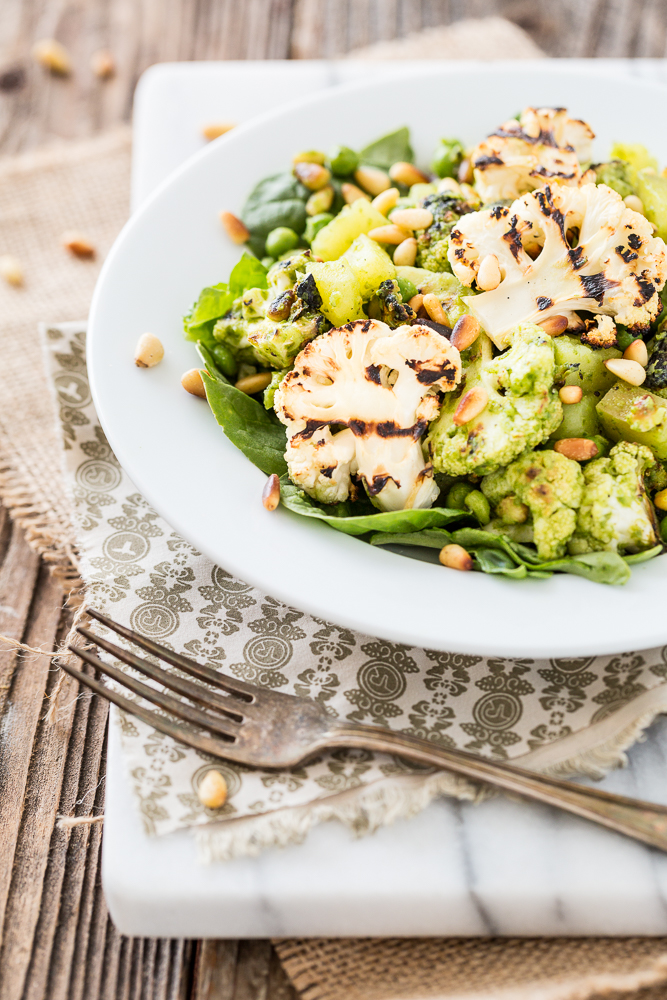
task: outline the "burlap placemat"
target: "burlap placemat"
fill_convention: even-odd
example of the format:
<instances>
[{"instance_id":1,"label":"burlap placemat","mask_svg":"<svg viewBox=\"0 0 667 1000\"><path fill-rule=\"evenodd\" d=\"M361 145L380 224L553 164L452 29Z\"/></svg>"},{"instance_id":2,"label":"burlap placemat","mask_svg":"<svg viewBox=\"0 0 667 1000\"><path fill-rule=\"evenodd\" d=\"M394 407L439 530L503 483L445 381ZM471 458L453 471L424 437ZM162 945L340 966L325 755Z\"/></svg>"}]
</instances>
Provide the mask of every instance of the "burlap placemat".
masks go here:
<instances>
[{"instance_id":1,"label":"burlap placemat","mask_svg":"<svg viewBox=\"0 0 667 1000\"><path fill-rule=\"evenodd\" d=\"M31 544L45 555L65 578L75 577L77 561L68 504L59 474L59 462L50 418L54 413L41 366L34 320L48 316L54 321L84 314L99 264L69 259L57 244L62 230L82 227L100 250L98 262L124 220L128 203L129 147L127 134L119 134L0 164L0 218L3 222L0 250L22 257L28 277L25 290L0 288L0 335L4 349L0 403L0 497L28 529ZM567 941L295 941L278 943L282 959L297 988L311 1000L323 997L378 998L461 997L501 997L569 1000L618 995L667 981L667 948L664 941L635 939Z\"/></svg>"}]
</instances>

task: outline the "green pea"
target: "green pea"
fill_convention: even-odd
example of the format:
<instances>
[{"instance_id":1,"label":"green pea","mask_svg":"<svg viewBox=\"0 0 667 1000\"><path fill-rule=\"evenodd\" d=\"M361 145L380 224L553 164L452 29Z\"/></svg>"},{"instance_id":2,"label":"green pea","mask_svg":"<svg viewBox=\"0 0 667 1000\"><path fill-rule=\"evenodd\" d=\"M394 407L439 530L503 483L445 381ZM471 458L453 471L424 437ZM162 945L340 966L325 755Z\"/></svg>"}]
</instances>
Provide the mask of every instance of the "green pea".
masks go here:
<instances>
[{"instance_id":1,"label":"green pea","mask_svg":"<svg viewBox=\"0 0 667 1000\"><path fill-rule=\"evenodd\" d=\"M446 506L451 509L461 510L465 510L465 499L468 494L472 492L474 488L468 483L455 483L448 492L446 500Z\"/></svg>"},{"instance_id":2,"label":"green pea","mask_svg":"<svg viewBox=\"0 0 667 1000\"><path fill-rule=\"evenodd\" d=\"M298 246L299 242L299 236L295 231L287 227L282 226L274 229L269 233L266 239L266 250L269 255L276 258Z\"/></svg>"},{"instance_id":3,"label":"green pea","mask_svg":"<svg viewBox=\"0 0 667 1000\"><path fill-rule=\"evenodd\" d=\"M477 519L481 525L489 524L490 519L490 506L488 500L480 490L473 490L464 498L464 504Z\"/></svg>"},{"instance_id":4,"label":"green pea","mask_svg":"<svg viewBox=\"0 0 667 1000\"><path fill-rule=\"evenodd\" d=\"M432 164L432 168L437 175L442 178L447 177L455 177L464 155L464 149L459 140L453 139L441 139L434 153Z\"/></svg>"},{"instance_id":5,"label":"green pea","mask_svg":"<svg viewBox=\"0 0 667 1000\"><path fill-rule=\"evenodd\" d=\"M237 370L237 362L229 348L224 343L218 343L211 348L211 353L217 366L222 373L229 378L235 377Z\"/></svg>"},{"instance_id":6,"label":"green pea","mask_svg":"<svg viewBox=\"0 0 667 1000\"><path fill-rule=\"evenodd\" d=\"M334 216L329 213L325 212L308 218L304 235L304 240L310 244L321 229L333 220Z\"/></svg>"},{"instance_id":7,"label":"green pea","mask_svg":"<svg viewBox=\"0 0 667 1000\"><path fill-rule=\"evenodd\" d=\"M347 146L337 145L329 152L329 161L330 167L333 173L338 176L347 176L351 174L358 168L360 160L358 154Z\"/></svg>"}]
</instances>

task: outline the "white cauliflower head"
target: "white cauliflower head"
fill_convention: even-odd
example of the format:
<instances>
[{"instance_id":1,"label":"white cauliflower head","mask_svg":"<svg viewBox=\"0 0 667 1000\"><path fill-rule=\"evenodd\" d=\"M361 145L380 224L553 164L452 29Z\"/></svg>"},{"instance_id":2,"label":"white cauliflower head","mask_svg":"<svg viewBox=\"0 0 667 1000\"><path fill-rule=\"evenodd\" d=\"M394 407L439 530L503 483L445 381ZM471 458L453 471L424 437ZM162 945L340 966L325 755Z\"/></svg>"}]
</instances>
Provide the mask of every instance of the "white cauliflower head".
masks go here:
<instances>
[{"instance_id":1,"label":"white cauliflower head","mask_svg":"<svg viewBox=\"0 0 667 1000\"><path fill-rule=\"evenodd\" d=\"M438 495L431 465L425 461L421 440L429 422L436 418L440 408L439 393L454 389L462 377L459 351L445 338L429 327L418 325L404 326L394 329L376 320L360 320L330 331L307 344L275 394L275 411L287 430L288 444L285 456L291 479L312 497L326 504L344 501L350 493L351 476L358 474L375 505L382 511L429 507Z\"/></svg>"},{"instance_id":2,"label":"white cauliflower head","mask_svg":"<svg viewBox=\"0 0 667 1000\"><path fill-rule=\"evenodd\" d=\"M552 315L566 315L573 329L582 326L575 309L605 314L636 331L645 330L661 310L660 291L667 275L666 249L663 240L653 236L652 224L642 215L627 208L619 194L604 185L585 184L577 188L558 184L523 196L508 207L496 207L463 216L451 232L448 258L456 276L464 285L472 285L484 257L493 253L500 263L501 281L497 288L464 300L499 349L508 345L511 331L519 322L540 322Z\"/></svg>"},{"instance_id":3,"label":"white cauliflower head","mask_svg":"<svg viewBox=\"0 0 667 1000\"><path fill-rule=\"evenodd\" d=\"M591 161L594 133L585 122L569 118L566 109L536 108L529 107L522 112L519 122L512 118L474 149L472 156L476 187L484 203L500 200L514 199L551 181L574 185L580 183L582 176L581 165Z\"/></svg>"}]
</instances>

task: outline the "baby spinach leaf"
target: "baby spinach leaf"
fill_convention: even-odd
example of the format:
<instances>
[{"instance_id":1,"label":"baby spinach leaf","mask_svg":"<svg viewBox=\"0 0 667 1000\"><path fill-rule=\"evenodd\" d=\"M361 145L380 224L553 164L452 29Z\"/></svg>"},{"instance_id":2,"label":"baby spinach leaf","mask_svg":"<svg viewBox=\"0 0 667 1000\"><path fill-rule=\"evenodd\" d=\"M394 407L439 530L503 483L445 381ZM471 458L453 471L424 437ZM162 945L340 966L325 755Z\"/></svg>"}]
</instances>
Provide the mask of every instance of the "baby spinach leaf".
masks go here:
<instances>
[{"instance_id":1,"label":"baby spinach leaf","mask_svg":"<svg viewBox=\"0 0 667 1000\"><path fill-rule=\"evenodd\" d=\"M378 139L361 150L359 155L362 163L378 167L387 170L394 162L414 162L414 153L410 143L410 133L408 127L403 127Z\"/></svg>"},{"instance_id":2,"label":"baby spinach leaf","mask_svg":"<svg viewBox=\"0 0 667 1000\"><path fill-rule=\"evenodd\" d=\"M283 475L287 469L284 457L286 442L285 430L272 413L267 412L259 402L236 388L228 382L204 372L203 379L209 404L217 421L230 441L240 450L259 468L268 475L272 474Z\"/></svg>"},{"instance_id":3,"label":"baby spinach leaf","mask_svg":"<svg viewBox=\"0 0 667 1000\"><path fill-rule=\"evenodd\" d=\"M202 339L202 332L201 328L211 321L215 321L229 311L236 296L230 292L227 283L221 283L214 286L206 287L202 290L197 301L188 315L184 318L184 324L186 339L193 340Z\"/></svg>"},{"instance_id":4,"label":"baby spinach leaf","mask_svg":"<svg viewBox=\"0 0 667 1000\"><path fill-rule=\"evenodd\" d=\"M623 585L629 580L631 573L630 569L625 561L618 553L607 551L600 551L568 557L540 564L539 569L558 571L579 575L594 582L612 585Z\"/></svg>"},{"instance_id":5,"label":"baby spinach leaf","mask_svg":"<svg viewBox=\"0 0 667 1000\"><path fill-rule=\"evenodd\" d=\"M507 553L497 548L484 548L480 547L475 550L474 554L477 565L484 572L490 574L499 574L514 578L525 578L527 574L527 570L525 564L517 565Z\"/></svg>"},{"instance_id":6,"label":"baby spinach leaf","mask_svg":"<svg viewBox=\"0 0 667 1000\"><path fill-rule=\"evenodd\" d=\"M664 546L660 544L650 549L622 557L629 566L647 561L655 557L664 551Z\"/></svg>"},{"instance_id":7,"label":"baby spinach leaf","mask_svg":"<svg viewBox=\"0 0 667 1000\"><path fill-rule=\"evenodd\" d=\"M406 533L395 533L383 532L372 535L369 540L371 545L395 545L400 544L418 546L439 549L452 542L452 535L446 530L439 528L432 528Z\"/></svg>"},{"instance_id":8,"label":"baby spinach leaf","mask_svg":"<svg viewBox=\"0 0 667 1000\"><path fill-rule=\"evenodd\" d=\"M253 189L244 206L242 213L242 220L252 235L249 244L254 253L261 257L264 253L266 237L273 229L284 226L292 229L300 235L305 229L307 218L305 205L310 193L306 188L289 173L281 173L264 179Z\"/></svg>"},{"instance_id":9,"label":"baby spinach leaf","mask_svg":"<svg viewBox=\"0 0 667 1000\"><path fill-rule=\"evenodd\" d=\"M267 276L267 268L257 258L245 253L232 270L229 279L229 291L236 298L249 288L259 288L264 289L268 288Z\"/></svg>"},{"instance_id":10,"label":"baby spinach leaf","mask_svg":"<svg viewBox=\"0 0 667 1000\"><path fill-rule=\"evenodd\" d=\"M229 385L231 384L224 374L218 368L213 357L205 343L201 341L197 341L196 348L200 358L205 367L208 374L211 378Z\"/></svg>"},{"instance_id":11,"label":"baby spinach leaf","mask_svg":"<svg viewBox=\"0 0 667 1000\"><path fill-rule=\"evenodd\" d=\"M358 514L349 513L352 505L344 504L328 507L318 504L286 478L281 481L281 501L285 507L297 514L321 520L340 531L352 535L362 535L372 531L389 532L393 533L392 540L396 534L415 532L424 528L441 527L464 516L462 512L439 508Z\"/></svg>"}]
</instances>

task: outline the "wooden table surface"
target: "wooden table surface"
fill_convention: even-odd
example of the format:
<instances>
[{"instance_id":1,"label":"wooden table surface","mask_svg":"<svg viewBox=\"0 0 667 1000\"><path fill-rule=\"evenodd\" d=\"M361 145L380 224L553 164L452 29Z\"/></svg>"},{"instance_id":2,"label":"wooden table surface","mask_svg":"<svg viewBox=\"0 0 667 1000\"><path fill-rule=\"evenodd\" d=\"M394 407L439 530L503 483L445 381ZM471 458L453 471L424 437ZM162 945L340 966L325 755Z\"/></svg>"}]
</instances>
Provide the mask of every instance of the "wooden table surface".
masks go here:
<instances>
[{"instance_id":1,"label":"wooden table surface","mask_svg":"<svg viewBox=\"0 0 667 1000\"><path fill-rule=\"evenodd\" d=\"M189 60L332 57L354 48L468 17L503 15L518 24L552 57L664 57L667 53L667 0L0 0L0 154L10 154L68 138L83 138L130 118L134 87L142 71L159 61ZM56 678L45 657L4 653L0 659L0 923L4 922L0 959L0 1000L95 1000L99 997L144 1000L290 1000L295 996L268 942L130 940L120 937L108 919L99 880L100 822L68 831L52 824L56 815L103 813L105 706L84 694L78 702L71 734L63 739L43 725L43 709ZM0 507L0 633L50 649L68 626L62 591ZM55 37L68 47L76 70L67 81L50 80L29 58L32 44L43 37ZM114 78L101 86L89 68L91 54L102 47L112 51L118 69ZM60 786L45 788L40 775L60 761Z\"/></svg>"}]
</instances>

